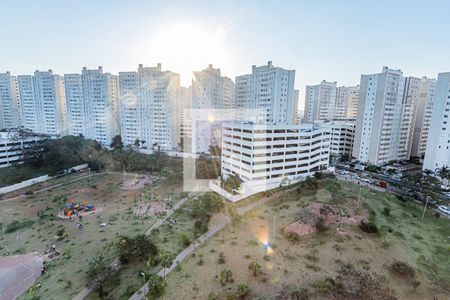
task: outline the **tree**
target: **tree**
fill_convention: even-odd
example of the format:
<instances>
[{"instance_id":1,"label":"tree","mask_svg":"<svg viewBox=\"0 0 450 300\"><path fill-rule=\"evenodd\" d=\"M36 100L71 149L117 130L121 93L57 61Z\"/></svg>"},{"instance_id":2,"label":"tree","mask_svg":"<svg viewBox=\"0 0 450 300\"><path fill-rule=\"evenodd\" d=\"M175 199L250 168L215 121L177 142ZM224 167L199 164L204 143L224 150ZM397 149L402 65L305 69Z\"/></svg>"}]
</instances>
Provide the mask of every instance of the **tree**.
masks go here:
<instances>
[{"instance_id":1,"label":"tree","mask_svg":"<svg viewBox=\"0 0 450 300\"><path fill-rule=\"evenodd\" d=\"M116 249L118 250L119 254L119 258L122 263L128 263L131 258L133 254L134 248L134 243L133 239L127 236L120 236L117 242L116 243Z\"/></svg>"},{"instance_id":2,"label":"tree","mask_svg":"<svg viewBox=\"0 0 450 300\"><path fill-rule=\"evenodd\" d=\"M123 150L124 146L123 142L122 141L121 135L115 135L112 139L110 146L112 148L115 150Z\"/></svg>"},{"instance_id":3,"label":"tree","mask_svg":"<svg viewBox=\"0 0 450 300\"><path fill-rule=\"evenodd\" d=\"M237 190L239 189L241 185L241 179L234 175L231 175L227 177L223 184L223 188L230 193L234 192L233 191L233 190Z\"/></svg>"},{"instance_id":4,"label":"tree","mask_svg":"<svg viewBox=\"0 0 450 300\"><path fill-rule=\"evenodd\" d=\"M139 148L141 144L141 141L137 138L134 143L134 146L137 148Z\"/></svg>"},{"instance_id":5,"label":"tree","mask_svg":"<svg viewBox=\"0 0 450 300\"><path fill-rule=\"evenodd\" d=\"M162 295L164 291L165 285L164 279L158 275L152 273L147 276L148 280L149 293L152 297L156 298Z\"/></svg>"},{"instance_id":6,"label":"tree","mask_svg":"<svg viewBox=\"0 0 450 300\"><path fill-rule=\"evenodd\" d=\"M152 257L156 256L158 252L158 249L156 245L150 238L150 237L144 234L138 234L134 239L134 252L137 258L142 261L147 261Z\"/></svg>"},{"instance_id":7,"label":"tree","mask_svg":"<svg viewBox=\"0 0 450 300\"><path fill-rule=\"evenodd\" d=\"M257 277L259 273L260 274L262 273L262 269L261 265L254 261L252 261L248 266L249 271L251 272L254 277Z\"/></svg>"},{"instance_id":8,"label":"tree","mask_svg":"<svg viewBox=\"0 0 450 300\"><path fill-rule=\"evenodd\" d=\"M120 280L116 273L112 271L108 263L102 254L99 254L89 262L89 266L87 272L88 286L95 286L95 291L99 294L100 298L104 298L105 294L105 286L111 286L116 285Z\"/></svg>"},{"instance_id":9,"label":"tree","mask_svg":"<svg viewBox=\"0 0 450 300\"><path fill-rule=\"evenodd\" d=\"M436 176L437 176L441 179L441 183L442 182L449 177L450 173L450 169L446 166L442 166L441 168L437 168L435 171Z\"/></svg>"},{"instance_id":10,"label":"tree","mask_svg":"<svg viewBox=\"0 0 450 300\"><path fill-rule=\"evenodd\" d=\"M165 269L170 267L172 265L175 258L175 255L172 253L168 251L161 251L158 259L161 265L164 269L163 274L163 278L165 278Z\"/></svg>"},{"instance_id":11,"label":"tree","mask_svg":"<svg viewBox=\"0 0 450 300\"><path fill-rule=\"evenodd\" d=\"M238 284L237 289L237 294L240 299L245 299L249 296L250 292L250 290L249 286L245 283L242 282Z\"/></svg>"}]
</instances>

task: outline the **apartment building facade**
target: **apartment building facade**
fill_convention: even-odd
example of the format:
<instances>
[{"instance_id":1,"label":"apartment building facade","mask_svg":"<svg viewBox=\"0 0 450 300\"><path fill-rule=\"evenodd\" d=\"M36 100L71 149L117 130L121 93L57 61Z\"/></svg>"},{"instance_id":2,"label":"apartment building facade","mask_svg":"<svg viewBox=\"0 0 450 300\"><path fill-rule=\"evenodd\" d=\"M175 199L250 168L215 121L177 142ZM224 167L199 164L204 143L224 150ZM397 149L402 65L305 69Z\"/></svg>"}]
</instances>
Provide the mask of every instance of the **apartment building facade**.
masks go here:
<instances>
[{"instance_id":1,"label":"apartment building facade","mask_svg":"<svg viewBox=\"0 0 450 300\"><path fill-rule=\"evenodd\" d=\"M337 87L337 82L331 82L323 81L317 85L310 85L306 86L305 99L304 122L309 123L321 120L324 121L329 121L335 119L356 119L359 99L359 86L345 86Z\"/></svg>"},{"instance_id":2,"label":"apartment building facade","mask_svg":"<svg viewBox=\"0 0 450 300\"><path fill-rule=\"evenodd\" d=\"M317 171L323 171L328 169L330 149L330 140L331 132L329 128L316 126L312 124L298 125L274 124L259 124L252 122L231 122L223 124L222 157L222 176L226 178L231 175L239 177L242 181L241 193L247 196L259 192L277 187L281 184L290 184L301 180L308 176L312 175Z\"/></svg>"},{"instance_id":3,"label":"apartment building facade","mask_svg":"<svg viewBox=\"0 0 450 300\"><path fill-rule=\"evenodd\" d=\"M179 101L180 75L169 71L162 71L162 67L159 63L156 67L145 67L140 64L136 72L120 72L119 75L121 133L124 144L133 145L138 139L144 148L156 148L164 150L171 150L178 147L180 140L180 129L179 122L180 108Z\"/></svg>"},{"instance_id":4,"label":"apartment building facade","mask_svg":"<svg viewBox=\"0 0 450 300\"><path fill-rule=\"evenodd\" d=\"M295 119L295 95L294 90L295 70L288 70L274 66L270 60L266 65L258 67L254 65L252 68L252 73L236 77L236 104L237 112L236 119L243 121L248 120L263 124L293 124Z\"/></svg>"},{"instance_id":5,"label":"apartment building facade","mask_svg":"<svg viewBox=\"0 0 450 300\"><path fill-rule=\"evenodd\" d=\"M19 91L17 77L11 75L9 71L5 73L0 73L0 129L5 128L16 128L21 126L20 113L20 104Z\"/></svg>"},{"instance_id":6,"label":"apartment building facade","mask_svg":"<svg viewBox=\"0 0 450 300\"><path fill-rule=\"evenodd\" d=\"M437 81L434 79L423 77L420 84L419 97L417 105L414 131L411 154L412 157L417 157L422 158L425 154L427 142L429 134L429 130L431 122L431 118L433 105L433 100L435 92L436 86Z\"/></svg>"},{"instance_id":7,"label":"apartment building facade","mask_svg":"<svg viewBox=\"0 0 450 300\"><path fill-rule=\"evenodd\" d=\"M317 122L318 126L328 128L330 131L330 155L342 159L351 160L355 135L356 121L352 120L333 120L335 121L318 123Z\"/></svg>"},{"instance_id":8,"label":"apartment building facade","mask_svg":"<svg viewBox=\"0 0 450 300\"><path fill-rule=\"evenodd\" d=\"M387 163L393 160L405 160L409 159L411 152L412 141L417 103L419 95L420 79L412 77L404 77L400 70L394 70L384 67L381 73L361 76L359 103L358 113L355 132L355 141L353 149L353 157L361 161L378 165Z\"/></svg>"},{"instance_id":9,"label":"apartment building facade","mask_svg":"<svg viewBox=\"0 0 450 300\"><path fill-rule=\"evenodd\" d=\"M21 117L22 125L26 128L40 134L63 135L67 134L67 119L66 100L63 77L53 74L52 70L47 71L35 71L34 75L19 75L18 79Z\"/></svg>"},{"instance_id":10,"label":"apartment building facade","mask_svg":"<svg viewBox=\"0 0 450 300\"><path fill-rule=\"evenodd\" d=\"M423 170L429 170L434 171L444 166L450 167L450 122L449 118L450 114L450 72L445 73L439 73L437 81L433 101L431 119L428 135L428 143L427 141L423 166Z\"/></svg>"}]
</instances>

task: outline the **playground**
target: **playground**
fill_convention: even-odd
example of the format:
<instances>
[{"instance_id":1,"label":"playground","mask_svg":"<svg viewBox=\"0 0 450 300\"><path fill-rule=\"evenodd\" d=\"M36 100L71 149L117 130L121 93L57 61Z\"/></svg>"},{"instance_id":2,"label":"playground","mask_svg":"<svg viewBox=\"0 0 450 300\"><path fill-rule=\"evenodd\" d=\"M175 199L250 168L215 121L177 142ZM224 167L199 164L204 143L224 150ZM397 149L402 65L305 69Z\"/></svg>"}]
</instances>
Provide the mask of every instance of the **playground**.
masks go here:
<instances>
[{"instance_id":1,"label":"playground","mask_svg":"<svg viewBox=\"0 0 450 300\"><path fill-rule=\"evenodd\" d=\"M118 235L133 235L144 232L158 220L158 216L165 208L175 204L182 196L181 184L168 184L163 181L155 180L153 184L144 188L127 190L122 189L123 175L102 174L50 189L46 193L42 192L9 201L0 201L0 229L4 229L5 234L0 234L0 258L37 252L47 261L47 270L39 279L40 286L33 290L33 294L45 299L65 299L73 297L86 285L85 274L90 260L98 254L103 252L106 259L113 260L114 251L103 251L114 243ZM26 280L27 273L20 273L17 266L18 281ZM26 299L24 294L18 299Z\"/></svg>"}]
</instances>

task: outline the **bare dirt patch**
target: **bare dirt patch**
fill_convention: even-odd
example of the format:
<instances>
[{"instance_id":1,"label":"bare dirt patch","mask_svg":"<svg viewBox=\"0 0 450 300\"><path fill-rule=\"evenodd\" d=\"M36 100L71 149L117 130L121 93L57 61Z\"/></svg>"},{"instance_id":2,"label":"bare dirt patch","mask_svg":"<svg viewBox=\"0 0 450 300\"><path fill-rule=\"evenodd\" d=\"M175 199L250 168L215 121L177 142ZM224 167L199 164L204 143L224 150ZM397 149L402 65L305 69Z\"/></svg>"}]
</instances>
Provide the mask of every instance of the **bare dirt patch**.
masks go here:
<instances>
[{"instance_id":1,"label":"bare dirt patch","mask_svg":"<svg viewBox=\"0 0 450 300\"><path fill-rule=\"evenodd\" d=\"M318 202L312 202L304 209L308 211L313 215L307 220L298 220L288 225L284 229L284 231L294 233L301 235L309 234L318 231L313 221L317 218L323 218L326 225L342 224L357 225L363 220L367 220L368 216L368 211L364 208L359 207L359 205L353 201L349 201L346 206L340 205L334 205ZM340 233L340 230L336 231Z\"/></svg>"},{"instance_id":2,"label":"bare dirt patch","mask_svg":"<svg viewBox=\"0 0 450 300\"><path fill-rule=\"evenodd\" d=\"M134 213L136 217L140 218L148 216L152 216L156 214L160 213L166 210L166 207L164 203L160 201L150 201L152 202L138 204L134 209Z\"/></svg>"},{"instance_id":3,"label":"bare dirt patch","mask_svg":"<svg viewBox=\"0 0 450 300\"><path fill-rule=\"evenodd\" d=\"M132 178L124 180L122 183L121 188L127 190L132 190L139 189L143 188L146 184L151 182L151 180L150 176L146 175L133 175Z\"/></svg>"}]
</instances>

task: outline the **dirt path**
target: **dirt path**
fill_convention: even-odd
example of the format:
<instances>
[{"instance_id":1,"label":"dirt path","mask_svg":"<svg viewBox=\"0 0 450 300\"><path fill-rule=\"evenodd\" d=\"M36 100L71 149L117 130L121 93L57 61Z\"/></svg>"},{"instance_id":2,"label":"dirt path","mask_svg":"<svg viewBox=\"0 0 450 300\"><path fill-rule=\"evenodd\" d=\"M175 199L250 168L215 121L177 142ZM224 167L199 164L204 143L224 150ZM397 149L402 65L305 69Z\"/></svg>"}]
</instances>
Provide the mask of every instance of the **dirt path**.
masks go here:
<instances>
[{"instance_id":1,"label":"dirt path","mask_svg":"<svg viewBox=\"0 0 450 300\"><path fill-rule=\"evenodd\" d=\"M263 205L277 197L285 193L293 191L297 189L298 188L296 185L295 187L280 191L271 195L249 204L246 206L241 207L237 209L237 213L240 215L242 215L251 210L259 206Z\"/></svg>"}]
</instances>

